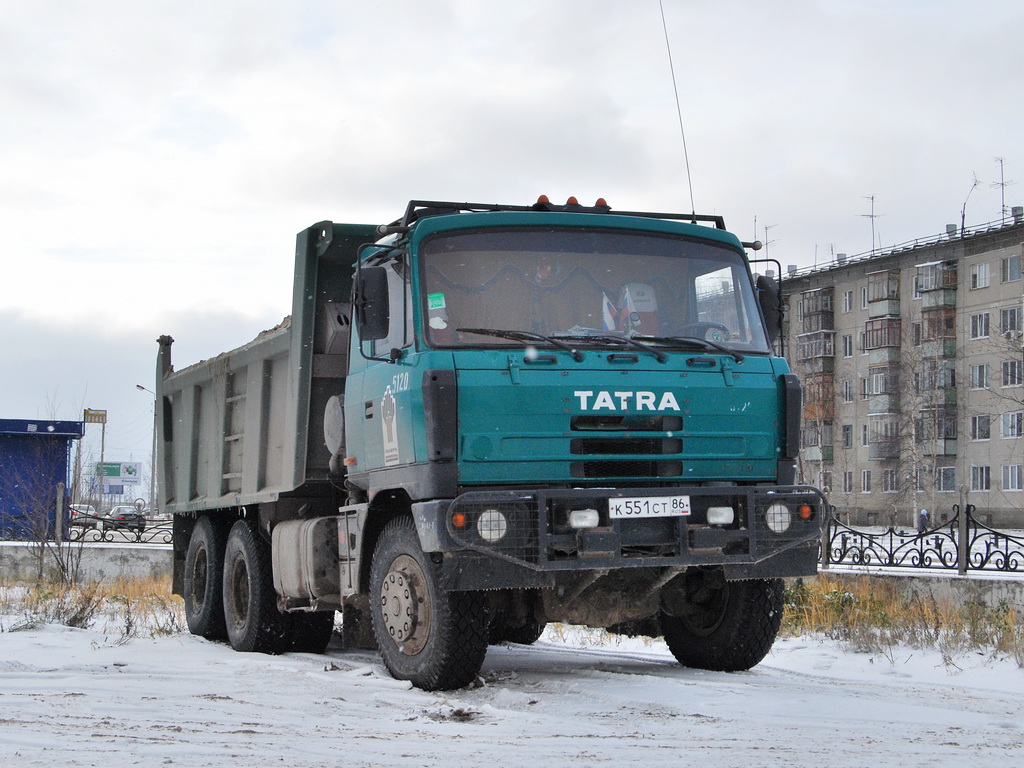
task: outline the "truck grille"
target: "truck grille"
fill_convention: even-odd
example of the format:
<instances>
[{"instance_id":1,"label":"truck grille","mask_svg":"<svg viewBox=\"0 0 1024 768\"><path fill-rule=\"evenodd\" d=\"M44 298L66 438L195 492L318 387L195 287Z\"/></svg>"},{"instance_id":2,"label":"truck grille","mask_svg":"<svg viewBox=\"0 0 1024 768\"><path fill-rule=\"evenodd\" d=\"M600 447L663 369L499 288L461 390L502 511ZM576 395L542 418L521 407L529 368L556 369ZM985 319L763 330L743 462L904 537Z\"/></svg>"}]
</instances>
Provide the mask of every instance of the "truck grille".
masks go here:
<instances>
[{"instance_id":1,"label":"truck grille","mask_svg":"<svg viewBox=\"0 0 1024 768\"><path fill-rule=\"evenodd\" d=\"M682 418L676 415L604 414L587 414L571 417L570 426L573 431L605 434L598 436L575 437L570 440L570 453L575 456L612 457L631 457L627 458L598 458L575 461L570 464L570 477L583 479L630 478L677 478L682 476L683 466L679 457L683 450L683 440L669 434L682 430ZM661 432L661 435L637 435L636 432Z\"/></svg>"},{"instance_id":2,"label":"truck grille","mask_svg":"<svg viewBox=\"0 0 1024 768\"><path fill-rule=\"evenodd\" d=\"M571 417L570 427L574 431L593 431L616 432L626 431L635 432L665 432L678 431L682 429L682 417L677 415L655 415L621 414L617 415L605 414L582 414Z\"/></svg>"},{"instance_id":3,"label":"truck grille","mask_svg":"<svg viewBox=\"0 0 1024 768\"><path fill-rule=\"evenodd\" d=\"M626 438L603 437L599 438L575 438L570 441L570 452L575 455L663 455L678 454L682 452L682 440L677 438Z\"/></svg>"},{"instance_id":4,"label":"truck grille","mask_svg":"<svg viewBox=\"0 0 1024 768\"><path fill-rule=\"evenodd\" d=\"M570 463L570 473L573 478L657 477L673 478L682 476L682 462L677 460L665 461L619 461L596 460L592 461L579 461Z\"/></svg>"}]
</instances>

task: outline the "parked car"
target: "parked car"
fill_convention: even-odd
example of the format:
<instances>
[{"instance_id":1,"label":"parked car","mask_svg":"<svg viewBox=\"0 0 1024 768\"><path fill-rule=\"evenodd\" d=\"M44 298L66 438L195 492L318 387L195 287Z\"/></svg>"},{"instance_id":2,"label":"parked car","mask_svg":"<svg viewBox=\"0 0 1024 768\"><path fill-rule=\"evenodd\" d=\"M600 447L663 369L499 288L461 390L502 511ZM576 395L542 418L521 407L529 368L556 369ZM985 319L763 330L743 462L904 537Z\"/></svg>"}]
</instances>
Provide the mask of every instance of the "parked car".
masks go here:
<instances>
[{"instance_id":1,"label":"parked car","mask_svg":"<svg viewBox=\"0 0 1024 768\"><path fill-rule=\"evenodd\" d=\"M173 516L168 513L162 513L155 509L147 508L144 512L147 520L147 524L151 527L155 525L168 525L172 522Z\"/></svg>"},{"instance_id":2,"label":"parked car","mask_svg":"<svg viewBox=\"0 0 1024 768\"><path fill-rule=\"evenodd\" d=\"M97 528L100 522L95 509L92 505L80 504L75 504L70 506L70 514L69 525L89 529L93 529Z\"/></svg>"},{"instance_id":3,"label":"parked car","mask_svg":"<svg viewBox=\"0 0 1024 768\"><path fill-rule=\"evenodd\" d=\"M140 534L145 530L147 520L143 512L131 505L120 505L112 508L102 516L102 530L105 532L109 530L132 530Z\"/></svg>"}]
</instances>

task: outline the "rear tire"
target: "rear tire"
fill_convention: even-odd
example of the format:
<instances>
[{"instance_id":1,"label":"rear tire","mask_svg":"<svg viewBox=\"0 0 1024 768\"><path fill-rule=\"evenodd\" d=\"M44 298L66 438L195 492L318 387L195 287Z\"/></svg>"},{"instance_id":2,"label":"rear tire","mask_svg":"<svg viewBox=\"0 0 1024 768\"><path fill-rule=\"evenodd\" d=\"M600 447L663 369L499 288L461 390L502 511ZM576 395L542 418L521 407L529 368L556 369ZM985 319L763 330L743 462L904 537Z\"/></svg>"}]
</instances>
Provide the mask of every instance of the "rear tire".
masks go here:
<instances>
[{"instance_id":1,"label":"rear tire","mask_svg":"<svg viewBox=\"0 0 1024 768\"><path fill-rule=\"evenodd\" d=\"M507 629L505 633L505 639L510 642L528 645L535 643L543 634L546 624L537 622L529 622L520 626Z\"/></svg>"},{"instance_id":2,"label":"rear tire","mask_svg":"<svg viewBox=\"0 0 1024 768\"><path fill-rule=\"evenodd\" d=\"M780 628L783 605L783 583L781 579L756 579L752 580L693 585L685 611L676 616L661 613L662 630L669 649L680 663L688 667L719 671L746 671L761 661L771 648Z\"/></svg>"},{"instance_id":3,"label":"rear tire","mask_svg":"<svg viewBox=\"0 0 1024 768\"><path fill-rule=\"evenodd\" d=\"M325 652L332 638L335 624L335 611L325 611L323 612L300 612L289 614L290 632L290 651L321 654Z\"/></svg>"},{"instance_id":4,"label":"rear tire","mask_svg":"<svg viewBox=\"0 0 1024 768\"><path fill-rule=\"evenodd\" d=\"M440 585L440 569L422 552L415 527L409 518L398 518L387 524L378 542L371 565L370 593L373 629L385 666L396 679L408 680L423 691L459 689L474 680L480 669L487 649L487 624L485 603L479 592L448 592Z\"/></svg>"},{"instance_id":5,"label":"rear tire","mask_svg":"<svg viewBox=\"0 0 1024 768\"><path fill-rule=\"evenodd\" d=\"M209 517L203 516L198 519L193 529L186 554L183 582L184 610L188 627L191 633L210 639L223 639L226 635L223 607L222 588L223 563L226 535L223 527L214 524Z\"/></svg>"},{"instance_id":6,"label":"rear tire","mask_svg":"<svg viewBox=\"0 0 1024 768\"><path fill-rule=\"evenodd\" d=\"M518 626L509 626L507 617L500 611L491 617L488 634L488 641L492 646L505 642L512 642L527 645L534 644L541 636L547 624L531 621Z\"/></svg>"},{"instance_id":7,"label":"rear tire","mask_svg":"<svg viewBox=\"0 0 1024 768\"><path fill-rule=\"evenodd\" d=\"M235 651L277 654L287 650L292 639L289 616L277 610L277 600L273 585L270 546L248 520L238 520L232 527L228 536L224 559L223 594L224 611L228 640Z\"/></svg>"}]
</instances>

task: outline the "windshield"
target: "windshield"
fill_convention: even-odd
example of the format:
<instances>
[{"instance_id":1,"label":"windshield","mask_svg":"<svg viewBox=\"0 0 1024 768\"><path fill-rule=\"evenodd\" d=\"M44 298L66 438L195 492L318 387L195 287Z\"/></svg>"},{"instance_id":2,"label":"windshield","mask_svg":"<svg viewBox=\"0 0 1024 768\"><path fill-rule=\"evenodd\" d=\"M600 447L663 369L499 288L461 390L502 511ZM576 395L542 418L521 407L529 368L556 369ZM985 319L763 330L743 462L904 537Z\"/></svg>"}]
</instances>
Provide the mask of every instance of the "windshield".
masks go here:
<instances>
[{"instance_id":1,"label":"windshield","mask_svg":"<svg viewBox=\"0 0 1024 768\"><path fill-rule=\"evenodd\" d=\"M719 244L669 235L604 229L516 228L438 234L425 242L421 250L427 338L431 346L523 346L526 338L468 331L513 331L542 337L611 336L705 339L736 350L765 352L769 349L742 254Z\"/></svg>"}]
</instances>

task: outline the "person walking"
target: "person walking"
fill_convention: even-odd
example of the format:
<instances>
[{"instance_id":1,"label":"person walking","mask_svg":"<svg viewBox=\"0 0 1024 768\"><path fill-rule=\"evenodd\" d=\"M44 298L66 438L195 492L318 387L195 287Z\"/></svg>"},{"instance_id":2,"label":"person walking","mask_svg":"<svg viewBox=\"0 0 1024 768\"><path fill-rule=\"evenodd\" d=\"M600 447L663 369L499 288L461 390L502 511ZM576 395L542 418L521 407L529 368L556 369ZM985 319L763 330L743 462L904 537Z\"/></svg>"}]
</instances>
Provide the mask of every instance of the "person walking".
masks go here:
<instances>
[{"instance_id":1,"label":"person walking","mask_svg":"<svg viewBox=\"0 0 1024 768\"><path fill-rule=\"evenodd\" d=\"M928 509L922 508L919 513L917 521L917 531L919 535L923 535L928 530L929 516Z\"/></svg>"}]
</instances>

